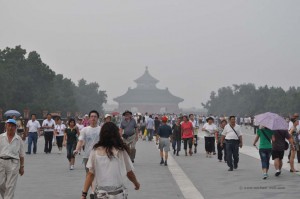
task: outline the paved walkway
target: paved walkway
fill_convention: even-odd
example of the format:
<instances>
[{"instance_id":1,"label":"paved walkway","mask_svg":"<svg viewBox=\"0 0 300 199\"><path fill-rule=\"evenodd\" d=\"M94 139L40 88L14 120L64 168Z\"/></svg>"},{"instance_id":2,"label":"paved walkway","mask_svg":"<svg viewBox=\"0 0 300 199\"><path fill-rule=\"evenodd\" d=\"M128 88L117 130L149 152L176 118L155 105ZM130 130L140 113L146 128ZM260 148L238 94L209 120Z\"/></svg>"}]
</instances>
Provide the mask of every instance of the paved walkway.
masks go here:
<instances>
[{"instance_id":1,"label":"paved walkway","mask_svg":"<svg viewBox=\"0 0 300 199\"><path fill-rule=\"evenodd\" d=\"M275 177L273 165L271 165L270 176L269 180L262 180L261 173L260 162L258 158L258 152L251 144L254 138L252 131L244 129L245 134L244 137L246 146L241 151L239 169L233 172L228 172L226 163L219 163L215 157L209 159L205 157L204 148L204 141L200 139L199 153L190 157L180 156L171 157L169 161L169 167L159 166L159 154L156 145L153 143L140 141L137 146L137 159L134 165L136 174L141 184L141 190L135 191L132 184L128 182L127 186L129 189L129 198L138 199L172 199L176 198L185 199L194 198L192 199L239 198L276 198L280 199L285 198L299 198L299 190L300 176L289 172L285 169L279 178ZM74 171L69 171L65 150L63 154L57 154L57 149L55 146L53 153L47 155L43 153L43 137L39 138L38 155L27 155L25 160L25 176L19 178L16 193L16 199L29 199L36 198L51 199L55 198L62 199L69 199L80 198L85 176L85 172L82 163L81 165L82 158L78 156ZM288 165L284 165L286 169L289 169Z\"/></svg>"}]
</instances>

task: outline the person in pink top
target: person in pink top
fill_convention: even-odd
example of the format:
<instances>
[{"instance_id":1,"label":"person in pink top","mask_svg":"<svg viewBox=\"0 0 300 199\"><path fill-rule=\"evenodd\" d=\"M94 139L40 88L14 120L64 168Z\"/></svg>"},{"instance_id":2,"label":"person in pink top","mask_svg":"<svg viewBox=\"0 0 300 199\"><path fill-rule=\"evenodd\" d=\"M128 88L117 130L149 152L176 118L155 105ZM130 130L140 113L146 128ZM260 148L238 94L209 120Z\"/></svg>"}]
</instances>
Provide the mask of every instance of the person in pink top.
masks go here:
<instances>
[{"instance_id":1,"label":"person in pink top","mask_svg":"<svg viewBox=\"0 0 300 199\"><path fill-rule=\"evenodd\" d=\"M183 117L183 121L181 125L182 138L184 142L184 148L186 157L187 155L187 144L189 144L189 153L191 157L193 153L192 151L193 141L194 136L193 129L193 125L189 120L187 115L184 115Z\"/></svg>"}]
</instances>

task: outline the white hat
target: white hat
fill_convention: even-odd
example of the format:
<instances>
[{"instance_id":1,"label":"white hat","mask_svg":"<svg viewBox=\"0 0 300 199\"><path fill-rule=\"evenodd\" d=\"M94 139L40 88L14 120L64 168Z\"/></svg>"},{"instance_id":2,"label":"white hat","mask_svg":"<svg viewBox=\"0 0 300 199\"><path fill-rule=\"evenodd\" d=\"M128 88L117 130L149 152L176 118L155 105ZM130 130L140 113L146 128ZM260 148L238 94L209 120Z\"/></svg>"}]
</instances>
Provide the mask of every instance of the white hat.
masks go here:
<instances>
[{"instance_id":1,"label":"white hat","mask_svg":"<svg viewBox=\"0 0 300 199\"><path fill-rule=\"evenodd\" d=\"M108 117L113 117L109 114L106 114L104 118L106 119Z\"/></svg>"}]
</instances>

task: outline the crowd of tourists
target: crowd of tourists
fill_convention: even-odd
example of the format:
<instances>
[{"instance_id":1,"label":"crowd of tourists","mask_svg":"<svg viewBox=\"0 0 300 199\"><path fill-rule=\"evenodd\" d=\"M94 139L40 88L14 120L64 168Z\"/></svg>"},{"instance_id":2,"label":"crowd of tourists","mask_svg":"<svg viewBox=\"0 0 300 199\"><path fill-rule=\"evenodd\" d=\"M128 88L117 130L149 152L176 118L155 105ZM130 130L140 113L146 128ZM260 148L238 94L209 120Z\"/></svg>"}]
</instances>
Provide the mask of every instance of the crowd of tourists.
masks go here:
<instances>
[{"instance_id":1,"label":"crowd of tourists","mask_svg":"<svg viewBox=\"0 0 300 199\"><path fill-rule=\"evenodd\" d=\"M243 135L241 126L244 125L248 128L253 127L256 136L252 145L256 147L259 140L259 153L261 160L263 179L267 179L270 165L270 158L272 157L276 171L275 176L280 176L283 163L284 151L290 149L289 159L290 167L290 172L299 172L295 167L294 161L296 154L300 163L300 150L299 143L300 137L299 114L294 114L289 120L289 130L271 130L263 126L259 126L252 117L244 118L239 118L235 116L223 117L191 115L182 114L178 115L172 114L163 115L159 114L134 114L130 111L126 111L118 118L107 113L101 120L99 113L93 110L82 118L72 118L64 122L60 117L53 118L50 113L42 123L37 121L36 115L32 114L24 129L24 133L19 136L17 131L18 125L16 118L8 119L5 126L6 130L0 137L0 160L1 164L0 181L0 193L3 199L13 198L16 182L19 174L24 175L24 154L31 155L37 154L37 140L43 134L45 142L44 149L44 154L51 154L54 143L58 148L59 155L65 146L67 153L68 169L74 170L76 155L82 153L86 172L86 176L81 199L87 198L90 189L90 198L108 198L112 196L116 198L127 198L127 190L124 183L126 177L132 182L136 190L140 190L140 185L135 175L133 165L137 153L136 144L138 140L156 143L159 149L160 165L168 166L168 157L171 150L174 156L192 156L202 150L198 148L199 138L198 133L202 132L204 136L204 150L207 158L215 157L220 162L225 162L230 172L238 169L239 159L239 148L243 148ZM25 153L25 139L27 144L27 150ZM183 145L183 154L180 153Z\"/></svg>"}]
</instances>

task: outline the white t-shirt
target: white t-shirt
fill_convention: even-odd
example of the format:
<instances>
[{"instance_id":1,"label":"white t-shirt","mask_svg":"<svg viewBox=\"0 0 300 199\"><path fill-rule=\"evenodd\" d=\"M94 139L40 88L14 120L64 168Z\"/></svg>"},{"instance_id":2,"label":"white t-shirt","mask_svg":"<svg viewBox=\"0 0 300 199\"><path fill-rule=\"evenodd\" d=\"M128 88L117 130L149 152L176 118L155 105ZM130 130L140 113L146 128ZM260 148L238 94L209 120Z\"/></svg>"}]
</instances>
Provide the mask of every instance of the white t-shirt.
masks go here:
<instances>
[{"instance_id":1,"label":"white t-shirt","mask_svg":"<svg viewBox=\"0 0 300 199\"><path fill-rule=\"evenodd\" d=\"M126 176L128 172L133 170L134 168L127 152L125 151L118 151L114 149L113 151L115 158L109 159L105 153L105 149L104 149L100 147L96 150L92 150L87 163L87 168L89 168L89 171L95 174L95 181L98 186L114 186L118 187L123 186L126 180Z\"/></svg>"},{"instance_id":2,"label":"white t-shirt","mask_svg":"<svg viewBox=\"0 0 300 199\"><path fill-rule=\"evenodd\" d=\"M80 141L84 141L85 145L85 153L83 157L84 158L89 158L90 153L92 150L95 144L98 143L98 142L100 138L100 131L101 127L100 126L94 127L94 128L90 126L83 128L80 133L79 140Z\"/></svg>"},{"instance_id":3,"label":"white t-shirt","mask_svg":"<svg viewBox=\"0 0 300 199\"><path fill-rule=\"evenodd\" d=\"M47 126L48 127L55 127L55 122L52 118L50 121L47 119L43 121L42 126L43 127ZM44 131L51 132L55 131L53 130L55 129L52 129L48 128L50 129L45 128Z\"/></svg>"},{"instance_id":4,"label":"white t-shirt","mask_svg":"<svg viewBox=\"0 0 300 199\"><path fill-rule=\"evenodd\" d=\"M215 124L211 124L211 126L209 123L205 123L203 127L203 128L207 130L208 132L205 131L205 137L213 137L215 136L215 132L219 130L218 129L216 125Z\"/></svg>"},{"instance_id":5,"label":"white t-shirt","mask_svg":"<svg viewBox=\"0 0 300 199\"><path fill-rule=\"evenodd\" d=\"M231 128L230 124L227 124L224 129L222 133L222 135L224 135L226 140L237 140L240 138L238 137L242 135L240 126L236 124L234 128L236 132L237 133L235 133L233 129ZM237 135L235 134L238 133L237 134Z\"/></svg>"},{"instance_id":6,"label":"white t-shirt","mask_svg":"<svg viewBox=\"0 0 300 199\"><path fill-rule=\"evenodd\" d=\"M76 126L77 126L79 131L81 131L84 127L84 125L82 124L78 124L77 122Z\"/></svg>"},{"instance_id":7,"label":"white t-shirt","mask_svg":"<svg viewBox=\"0 0 300 199\"><path fill-rule=\"evenodd\" d=\"M40 127L41 127L39 122L36 120L35 121L29 120L26 126L28 129L29 127L29 131L27 132L37 132Z\"/></svg>"},{"instance_id":8,"label":"white t-shirt","mask_svg":"<svg viewBox=\"0 0 300 199\"><path fill-rule=\"evenodd\" d=\"M53 128L57 131L58 135L57 133L56 136L64 136L64 134L66 127L64 124L59 124L61 125L55 125L55 128Z\"/></svg>"}]
</instances>

